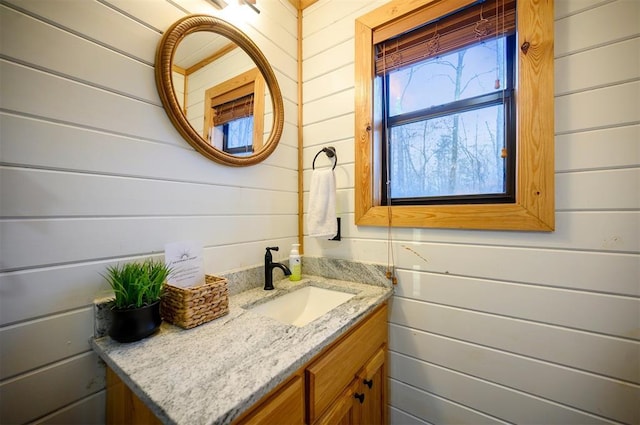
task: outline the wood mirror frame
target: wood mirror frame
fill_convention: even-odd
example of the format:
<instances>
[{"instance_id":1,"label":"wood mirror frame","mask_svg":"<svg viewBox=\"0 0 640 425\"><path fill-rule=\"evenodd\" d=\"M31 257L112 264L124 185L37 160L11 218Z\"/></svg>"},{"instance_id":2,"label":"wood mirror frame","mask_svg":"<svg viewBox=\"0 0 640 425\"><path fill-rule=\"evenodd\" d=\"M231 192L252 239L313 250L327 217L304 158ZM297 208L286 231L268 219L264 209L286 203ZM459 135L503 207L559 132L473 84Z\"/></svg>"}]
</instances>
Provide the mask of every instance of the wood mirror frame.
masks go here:
<instances>
[{"instance_id":1,"label":"wood mirror frame","mask_svg":"<svg viewBox=\"0 0 640 425\"><path fill-rule=\"evenodd\" d=\"M250 38L236 27L225 21L209 15L189 15L182 18L169 27L160 41L156 52L155 71L156 84L164 108L168 116L178 131L193 148L206 157L218 163L233 166L247 166L257 164L269 156L275 149L282 134L284 119L284 108L281 92L275 74L264 55ZM197 130L192 127L179 104L174 88L172 74L173 61L176 50L181 40L188 35L199 31L209 31L226 37L237 44L253 61L263 76L270 93L273 110L273 124L271 128L271 132L261 148L252 154L245 156L235 156L216 148L201 136Z\"/></svg>"}]
</instances>

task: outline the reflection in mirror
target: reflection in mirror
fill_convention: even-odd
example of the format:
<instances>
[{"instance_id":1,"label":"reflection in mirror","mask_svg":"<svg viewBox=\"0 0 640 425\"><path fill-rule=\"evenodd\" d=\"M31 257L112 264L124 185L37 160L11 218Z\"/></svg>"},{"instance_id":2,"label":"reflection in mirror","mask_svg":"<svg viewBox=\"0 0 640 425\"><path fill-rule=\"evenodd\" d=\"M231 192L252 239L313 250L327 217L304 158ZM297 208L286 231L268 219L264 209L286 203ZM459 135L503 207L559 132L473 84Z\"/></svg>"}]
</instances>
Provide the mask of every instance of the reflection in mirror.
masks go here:
<instances>
[{"instance_id":1,"label":"reflection in mirror","mask_svg":"<svg viewBox=\"0 0 640 425\"><path fill-rule=\"evenodd\" d=\"M271 131L272 123L270 96L264 78L250 57L232 41L221 35L211 32L198 32L187 35L179 44L174 57L173 72L173 87L180 106L192 127L197 130L202 129L202 138L216 148L233 155L249 155L262 148Z\"/></svg>"},{"instance_id":2,"label":"reflection in mirror","mask_svg":"<svg viewBox=\"0 0 640 425\"><path fill-rule=\"evenodd\" d=\"M272 69L259 49L244 33L225 21L208 15L190 15L174 23L163 36L156 53L156 81L161 100L170 119L187 142L206 157L220 163L236 166L257 164L273 152L282 133L284 111L279 87Z\"/></svg>"},{"instance_id":3,"label":"reflection in mirror","mask_svg":"<svg viewBox=\"0 0 640 425\"><path fill-rule=\"evenodd\" d=\"M264 123L265 85L264 80L258 70L255 68L210 88L205 91L204 122L204 137L215 147L231 154L246 155L262 147L264 140Z\"/></svg>"}]
</instances>

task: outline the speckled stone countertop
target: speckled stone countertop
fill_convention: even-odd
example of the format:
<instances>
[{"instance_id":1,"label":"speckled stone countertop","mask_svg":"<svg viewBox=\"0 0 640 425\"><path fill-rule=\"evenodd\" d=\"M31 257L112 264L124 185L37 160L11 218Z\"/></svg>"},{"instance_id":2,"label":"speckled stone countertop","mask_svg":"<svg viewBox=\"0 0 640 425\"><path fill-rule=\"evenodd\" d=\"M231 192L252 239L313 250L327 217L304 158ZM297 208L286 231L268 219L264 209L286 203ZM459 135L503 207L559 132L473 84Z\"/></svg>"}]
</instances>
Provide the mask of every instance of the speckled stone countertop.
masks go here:
<instances>
[{"instance_id":1,"label":"speckled stone countertop","mask_svg":"<svg viewBox=\"0 0 640 425\"><path fill-rule=\"evenodd\" d=\"M276 289L272 291L256 288L230 296L229 314L187 331L164 322L156 334L141 341L125 344L118 343L107 337L92 340L93 348L100 356L137 395L164 423L184 425L215 424L227 424L282 382L376 307L386 301L392 294L392 288L313 276L304 276L300 282L291 282L285 279L275 283ZM304 327L284 324L251 311L250 307L306 285L336 289L357 295Z\"/></svg>"}]
</instances>

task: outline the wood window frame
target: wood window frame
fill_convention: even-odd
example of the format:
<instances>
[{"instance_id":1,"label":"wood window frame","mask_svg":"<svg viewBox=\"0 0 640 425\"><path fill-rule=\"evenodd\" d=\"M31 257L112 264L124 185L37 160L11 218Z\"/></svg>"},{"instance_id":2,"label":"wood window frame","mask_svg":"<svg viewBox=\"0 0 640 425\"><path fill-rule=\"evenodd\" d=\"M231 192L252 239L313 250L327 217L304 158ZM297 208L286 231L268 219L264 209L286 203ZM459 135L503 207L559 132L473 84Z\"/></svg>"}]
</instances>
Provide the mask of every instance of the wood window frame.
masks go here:
<instances>
[{"instance_id":1,"label":"wood window frame","mask_svg":"<svg viewBox=\"0 0 640 425\"><path fill-rule=\"evenodd\" d=\"M207 140L210 129L214 126L213 107L219 104L226 103L234 98L253 93L253 114L254 118L253 127L253 150L258 151L263 146L264 128L265 94L266 83L258 68L254 68L206 90L205 92L204 121L203 137Z\"/></svg>"},{"instance_id":2,"label":"wood window frame","mask_svg":"<svg viewBox=\"0 0 640 425\"><path fill-rule=\"evenodd\" d=\"M355 225L430 228L448 228L494 230L553 231L555 227L554 156L554 29L553 0L517 0L517 80L516 85L517 119L516 203L500 204L465 204L409 206L381 206L381 189L379 181L381 164L380 157L382 124L373 115L374 51L375 44L476 2L476 0L394 0L357 19L355 26Z\"/></svg>"}]
</instances>

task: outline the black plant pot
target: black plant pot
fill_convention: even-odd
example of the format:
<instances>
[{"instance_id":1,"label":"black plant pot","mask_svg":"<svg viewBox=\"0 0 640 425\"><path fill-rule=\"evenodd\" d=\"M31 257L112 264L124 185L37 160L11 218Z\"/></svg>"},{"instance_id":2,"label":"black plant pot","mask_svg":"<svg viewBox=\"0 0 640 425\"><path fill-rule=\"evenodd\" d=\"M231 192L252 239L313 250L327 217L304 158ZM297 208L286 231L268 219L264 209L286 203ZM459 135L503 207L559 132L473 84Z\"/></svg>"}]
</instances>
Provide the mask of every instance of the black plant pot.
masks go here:
<instances>
[{"instance_id":1,"label":"black plant pot","mask_svg":"<svg viewBox=\"0 0 640 425\"><path fill-rule=\"evenodd\" d=\"M108 336L119 342L132 342L140 340L154 333L159 327L162 321L160 313L160 300L147 306L133 309L111 309L112 315L112 321Z\"/></svg>"}]
</instances>

